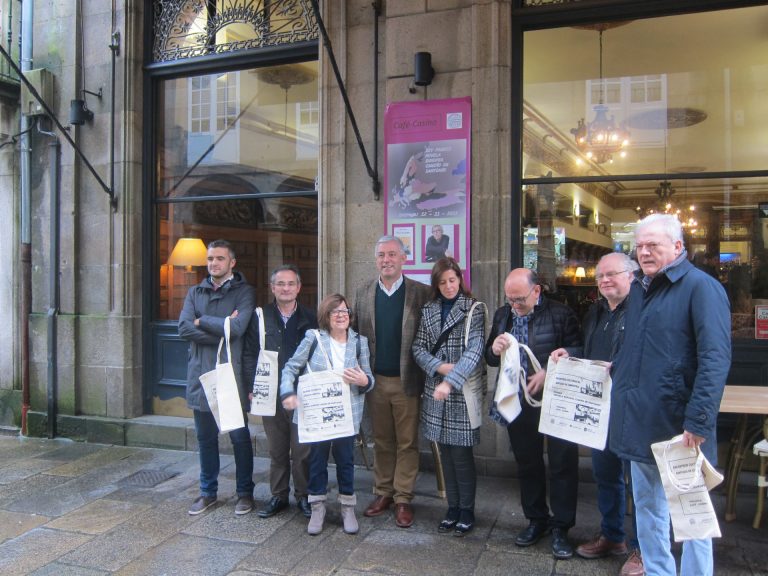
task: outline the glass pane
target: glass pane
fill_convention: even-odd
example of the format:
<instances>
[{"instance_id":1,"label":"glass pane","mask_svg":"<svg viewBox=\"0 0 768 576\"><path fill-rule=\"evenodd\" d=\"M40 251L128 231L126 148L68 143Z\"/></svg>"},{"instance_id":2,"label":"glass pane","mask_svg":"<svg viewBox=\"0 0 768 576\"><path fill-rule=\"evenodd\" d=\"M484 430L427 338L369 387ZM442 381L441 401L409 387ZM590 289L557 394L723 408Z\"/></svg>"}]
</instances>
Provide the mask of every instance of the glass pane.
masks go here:
<instances>
[{"instance_id":1,"label":"glass pane","mask_svg":"<svg viewBox=\"0 0 768 576\"><path fill-rule=\"evenodd\" d=\"M318 110L317 61L169 80L160 83L158 111L158 142L159 164L156 190L159 198L169 199L207 194L254 194L290 190L314 191L318 168L318 143L319 125L317 115L307 115L308 110ZM238 187L229 186L235 177Z\"/></svg>"},{"instance_id":2,"label":"glass pane","mask_svg":"<svg viewBox=\"0 0 768 576\"><path fill-rule=\"evenodd\" d=\"M747 8L526 32L524 36L524 150L528 158L546 153L560 157L554 175L683 173L764 170L768 153L768 141L764 136L768 127L768 50L764 50L764 23L768 18L768 5ZM616 146L606 146L606 131L596 130L601 123L614 128ZM576 139L591 128L591 143L580 145ZM618 145L625 139L629 141L623 148Z\"/></svg>"},{"instance_id":3,"label":"glass pane","mask_svg":"<svg viewBox=\"0 0 768 576\"><path fill-rule=\"evenodd\" d=\"M525 186L523 194L523 231L524 265L538 269L541 277L555 296L568 303L581 315L598 296L594 270L601 255L614 251L632 254L634 249L634 228L639 218L653 211L673 213L684 223L685 247L692 262L719 280L723 285L730 301L732 317L732 335L735 340L755 340L755 306L768 304L768 182L764 179L701 180L622 182Z\"/></svg>"},{"instance_id":4,"label":"glass pane","mask_svg":"<svg viewBox=\"0 0 768 576\"><path fill-rule=\"evenodd\" d=\"M274 198L259 200L232 200L169 204L159 204L156 209L158 234L157 255L160 293L157 320L178 320L188 288L205 279L207 272L206 265L168 264L169 257L180 238L200 238L205 245L216 239L225 239L232 243L236 252L236 267L256 289L258 305L263 305L271 301L272 297L269 287L269 276L273 268L286 262L299 266L302 278L301 302L313 308L317 306L317 197Z\"/></svg>"}]
</instances>

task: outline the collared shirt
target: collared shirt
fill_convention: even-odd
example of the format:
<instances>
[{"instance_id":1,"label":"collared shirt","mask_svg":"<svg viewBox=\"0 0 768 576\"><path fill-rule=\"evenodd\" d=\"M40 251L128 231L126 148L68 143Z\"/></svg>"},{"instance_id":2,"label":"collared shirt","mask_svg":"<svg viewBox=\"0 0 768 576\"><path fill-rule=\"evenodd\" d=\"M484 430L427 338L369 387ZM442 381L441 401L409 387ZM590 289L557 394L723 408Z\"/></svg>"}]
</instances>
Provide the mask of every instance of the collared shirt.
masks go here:
<instances>
[{"instance_id":1,"label":"collared shirt","mask_svg":"<svg viewBox=\"0 0 768 576\"><path fill-rule=\"evenodd\" d=\"M294 306L290 313L286 315L282 313L282 311L275 300L275 305L280 315L283 322L284 326L287 326L288 322L293 315L296 311L298 307L297 301L294 301Z\"/></svg>"},{"instance_id":2,"label":"collared shirt","mask_svg":"<svg viewBox=\"0 0 768 576\"><path fill-rule=\"evenodd\" d=\"M209 276L209 280L213 287L214 291L217 291L223 287L227 282L231 281L234 276L233 274L229 274L231 275L228 277L219 284L215 282L212 276Z\"/></svg>"},{"instance_id":3,"label":"collared shirt","mask_svg":"<svg viewBox=\"0 0 768 576\"><path fill-rule=\"evenodd\" d=\"M395 281L390 289L386 288L380 277L379 278L379 286L386 295L390 297L397 291L404 281L404 277L405 276L401 275L398 280Z\"/></svg>"},{"instance_id":4,"label":"collared shirt","mask_svg":"<svg viewBox=\"0 0 768 576\"><path fill-rule=\"evenodd\" d=\"M667 265L661 268L653 277L644 275L640 279L641 285L646 293L654 278L660 275L666 273L670 269L678 265L682 262L687 259L687 251L683 250L679 256L673 261Z\"/></svg>"}]
</instances>

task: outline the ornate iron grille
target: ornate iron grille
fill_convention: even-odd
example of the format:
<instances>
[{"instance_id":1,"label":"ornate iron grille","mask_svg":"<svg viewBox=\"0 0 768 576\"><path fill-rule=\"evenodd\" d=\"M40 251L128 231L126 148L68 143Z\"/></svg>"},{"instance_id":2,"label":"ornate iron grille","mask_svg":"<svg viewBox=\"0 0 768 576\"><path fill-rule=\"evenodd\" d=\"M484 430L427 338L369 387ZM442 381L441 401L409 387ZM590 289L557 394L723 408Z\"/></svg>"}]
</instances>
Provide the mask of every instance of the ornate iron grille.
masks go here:
<instances>
[{"instance_id":1,"label":"ornate iron grille","mask_svg":"<svg viewBox=\"0 0 768 576\"><path fill-rule=\"evenodd\" d=\"M309 0L154 0L154 37L153 60L157 62L177 60L212 54L237 51L317 40L319 35L318 26Z\"/></svg>"}]
</instances>

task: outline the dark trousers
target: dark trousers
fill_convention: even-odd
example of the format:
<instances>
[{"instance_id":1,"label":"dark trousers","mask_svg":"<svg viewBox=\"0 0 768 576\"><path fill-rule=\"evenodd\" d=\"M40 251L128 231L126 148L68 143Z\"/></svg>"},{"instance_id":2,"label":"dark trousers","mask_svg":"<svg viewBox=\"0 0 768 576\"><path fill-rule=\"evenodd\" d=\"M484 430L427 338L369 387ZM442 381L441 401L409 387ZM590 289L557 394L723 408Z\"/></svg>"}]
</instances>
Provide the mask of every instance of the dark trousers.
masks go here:
<instances>
[{"instance_id":1,"label":"dark trousers","mask_svg":"<svg viewBox=\"0 0 768 576\"><path fill-rule=\"evenodd\" d=\"M307 484L308 480L310 444L299 444L297 425L292 422L294 412L284 410L278 398L278 406L274 417L262 417L263 426L266 434L270 458L270 487L272 495L286 501L288 500L290 487L289 482L293 475L294 495L297 500L307 495Z\"/></svg>"},{"instance_id":2,"label":"dark trousers","mask_svg":"<svg viewBox=\"0 0 768 576\"><path fill-rule=\"evenodd\" d=\"M592 450L593 475L598 489L598 508L602 516L601 527L601 534L613 542L624 542L626 537L624 526L626 507L625 483L624 479L625 471L629 473L631 467L607 448L603 450ZM636 536L637 532L636 527L635 517L633 514L632 519L633 527L632 536L627 544L634 548L638 548Z\"/></svg>"},{"instance_id":3,"label":"dark trousers","mask_svg":"<svg viewBox=\"0 0 768 576\"><path fill-rule=\"evenodd\" d=\"M332 451L336 469L338 488L339 494L348 495L354 495L354 448L355 436L351 436L327 441L311 443L309 462L309 479L307 489L309 495L327 495L328 481L328 465L329 455Z\"/></svg>"},{"instance_id":4,"label":"dark trousers","mask_svg":"<svg viewBox=\"0 0 768 576\"><path fill-rule=\"evenodd\" d=\"M472 446L457 446L438 443L443 470L450 519L457 519L460 511L463 522L474 522L474 513L476 489L476 473Z\"/></svg>"},{"instance_id":5,"label":"dark trousers","mask_svg":"<svg viewBox=\"0 0 768 576\"><path fill-rule=\"evenodd\" d=\"M510 442L518 467L523 512L527 519L536 522L548 522L553 527L567 530L575 524L578 484L578 448L576 444L546 435L549 472L548 479L552 519L549 514L550 510L547 504L547 473L543 456L545 435L538 432L540 409L531 407L523 400L521 413L507 428Z\"/></svg>"},{"instance_id":6,"label":"dark trousers","mask_svg":"<svg viewBox=\"0 0 768 576\"><path fill-rule=\"evenodd\" d=\"M219 431L212 413L195 410L193 412L198 444L200 467L200 491L203 496L216 497L218 488L218 477L220 469L219 447L218 442ZM235 462L236 490L238 497L253 496L254 486L253 477L253 449L248 426L228 432L232 443Z\"/></svg>"}]
</instances>

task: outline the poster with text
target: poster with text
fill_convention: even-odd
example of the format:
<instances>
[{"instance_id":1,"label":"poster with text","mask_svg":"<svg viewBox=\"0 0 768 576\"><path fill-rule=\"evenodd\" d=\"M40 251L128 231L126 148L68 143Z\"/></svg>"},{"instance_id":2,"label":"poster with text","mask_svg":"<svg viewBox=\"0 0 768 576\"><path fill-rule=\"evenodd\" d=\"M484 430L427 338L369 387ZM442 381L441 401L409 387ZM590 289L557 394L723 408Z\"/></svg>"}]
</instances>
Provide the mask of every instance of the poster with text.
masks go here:
<instances>
[{"instance_id":1,"label":"poster with text","mask_svg":"<svg viewBox=\"0 0 768 576\"><path fill-rule=\"evenodd\" d=\"M386 208L385 233L394 235L403 240L407 250L407 258L404 273L414 279L428 284L432 266L441 257L450 256L457 260L464 273L465 282L470 286L470 219L471 99L467 98L413 102L399 102L388 104L385 113L385 156L384 179Z\"/></svg>"}]
</instances>

